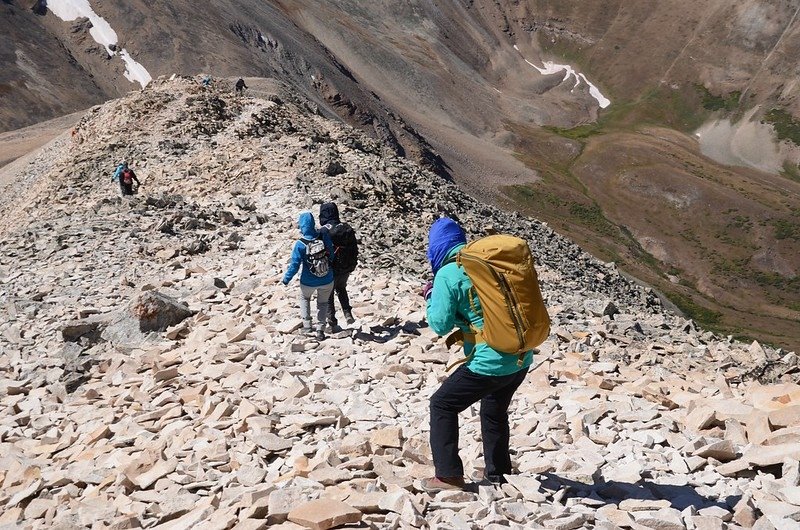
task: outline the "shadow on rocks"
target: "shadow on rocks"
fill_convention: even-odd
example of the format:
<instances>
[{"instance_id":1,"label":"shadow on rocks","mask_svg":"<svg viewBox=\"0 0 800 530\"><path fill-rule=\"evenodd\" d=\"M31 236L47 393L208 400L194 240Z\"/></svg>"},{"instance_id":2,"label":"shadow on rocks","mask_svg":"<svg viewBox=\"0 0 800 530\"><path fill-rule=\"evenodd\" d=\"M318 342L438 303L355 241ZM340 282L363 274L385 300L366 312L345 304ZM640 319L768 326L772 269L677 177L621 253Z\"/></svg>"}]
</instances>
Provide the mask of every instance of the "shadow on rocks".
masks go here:
<instances>
[{"instance_id":1,"label":"shadow on rocks","mask_svg":"<svg viewBox=\"0 0 800 530\"><path fill-rule=\"evenodd\" d=\"M384 325L372 326L369 333L359 330L353 334L353 339L358 339L365 341L381 343L385 343L394 339L402 332L406 334L416 335L420 335L419 329L427 327L427 323L423 321L415 322L407 321L403 324L398 323L386 326Z\"/></svg>"},{"instance_id":2,"label":"shadow on rocks","mask_svg":"<svg viewBox=\"0 0 800 530\"><path fill-rule=\"evenodd\" d=\"M729 509L737 504L742 495L730 496L724 499L709 498L699 494L692 485L673 485L659 484L645 480L635 483L630 483L615 481L606 481L598 476L594 484L588 484L564 478L553 473L545 473L540 476L542 489L555 492L566 486L567 490L563 500L571 497L582 498L592 497L601 499L610 504L618 504L625 499L648 500L667 500L672 507L681 511L690 506L694 506L697 510L714 506Z\"/></svg>"}]
</instances>

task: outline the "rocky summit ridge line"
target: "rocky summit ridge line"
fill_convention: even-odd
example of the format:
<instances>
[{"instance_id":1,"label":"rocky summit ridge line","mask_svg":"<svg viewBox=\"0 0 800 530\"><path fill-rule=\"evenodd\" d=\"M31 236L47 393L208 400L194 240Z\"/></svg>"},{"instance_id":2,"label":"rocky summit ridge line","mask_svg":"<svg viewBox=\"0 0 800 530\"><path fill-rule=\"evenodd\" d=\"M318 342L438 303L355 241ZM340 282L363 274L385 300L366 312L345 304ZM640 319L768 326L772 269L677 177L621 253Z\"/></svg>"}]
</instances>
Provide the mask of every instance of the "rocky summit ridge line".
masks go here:
<instances>
[{"instance_id":1,"label":"rocky summit ridge line","mask_svg":"<svg viewBox=\"0 0 800 530\"><path fill-rule=\"evenodd\" d=\"M0 528L325 528L358 522L371 528L797 528L800 520L800 393L797 354L721 338L664 309L652 291L632 283L538 221L483 205L435 175L391 154L361 133L320 116L278 83L269 99L238 97L179 78L155 81L147 88L93 109L78 124L75 135L60 137L31 159L18 161L1 171L0 264ZM502 488L480 483L467 492L422 493L417 480L431 474L426 402L457 350L448 351L426 326L418 289L427 273L424 258L426 228L440 211L456 216L474 238L488 226L527 238L535 254L554 329L511 408L513 457L519 471ZM294 290L278 284L295 234L296 213L332 199L359 233L364 260L351 279L355 325L320 342L299 333ZM134 167L143 183L137 197L117 198L109 175L122 158ZM471 465L481 461L477 412L468 410L462 428L462 455Z\"/></svg>"}]
</instances>

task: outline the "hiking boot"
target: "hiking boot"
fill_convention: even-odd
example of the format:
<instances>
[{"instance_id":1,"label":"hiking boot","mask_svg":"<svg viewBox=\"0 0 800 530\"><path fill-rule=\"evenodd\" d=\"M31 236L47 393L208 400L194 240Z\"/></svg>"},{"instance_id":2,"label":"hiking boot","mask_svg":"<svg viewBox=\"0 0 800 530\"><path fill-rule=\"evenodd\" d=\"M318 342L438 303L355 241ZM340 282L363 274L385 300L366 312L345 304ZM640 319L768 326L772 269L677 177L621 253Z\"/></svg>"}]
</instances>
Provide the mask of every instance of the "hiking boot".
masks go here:
<instances>
[{"instance_id":1,"label":"hiking boot","mask_svg":"<svg viewBox=\"0 0 800 530\"><path fill-rule=\"evenodd\" d=\"M486 475L482 469L475 469L469 476L470 480L480 483L485 482L489 482L495 485L500 485L508 482L503 475Z\"/></svg>"},{"instance_id":2,"label":"hiking boot","mask_svg":"<svg viewBox=\"0 0 800 530\"><path fill-rule=\"evenodd\" d=\"M325 339L325 333L323 329L319 329L316 333L316 339L319 341L321 341Z\"/></svg>"},{"instance_id":3,"label":"hiking boot","mask_svg":"<svg viewBox=\"0 0 800 530\"><path fill-rule=\"evenodd\" d=\"M421 486L422 490L428 493L435 493L441 491L460 491L465 489L466 485L463 477L432 477L421 480Z\"/></svg>"},{"instance_id":4,"label":"hiking boot","mask_svg":"<svg viewBox=\"0 0 800 530\"><path fill-rule=\"evenodd\" d=\"M327 331L332 334L335 333L342 331L342 328L336 323L331 324L329 323L327 327Z\"/></svg>"},{"instance_id":5,"label":"hiking boot","mask_svg":"<svg viewBox=\"0 0 800 530\"><path fill-rule=\"evenodd\" d=\"M356 321L352 314L351 310L345 310L344 313L347 324L352 324Z\"/></svg>"}]
</instances>

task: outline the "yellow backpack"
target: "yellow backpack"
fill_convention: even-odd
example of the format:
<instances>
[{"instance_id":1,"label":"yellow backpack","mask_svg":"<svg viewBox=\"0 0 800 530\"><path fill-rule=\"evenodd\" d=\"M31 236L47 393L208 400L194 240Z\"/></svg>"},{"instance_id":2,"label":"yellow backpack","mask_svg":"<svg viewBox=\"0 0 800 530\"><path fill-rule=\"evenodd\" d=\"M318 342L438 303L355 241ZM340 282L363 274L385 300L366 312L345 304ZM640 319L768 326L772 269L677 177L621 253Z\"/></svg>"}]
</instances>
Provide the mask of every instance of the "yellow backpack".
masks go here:
<instances>
[{"instance_id":1,"label":"yellow backpack","mask_svg":"<svg viewBox=\"0 0 800 530\"><path fill-rule=\"evenodd\" d=\"M510 235L499 234L485 237L466 245L456 256L456 263L463 268L473 284L469 294L473 311L480 312L475 305L473 297L476 293L483 313L484 326L482 330L473 329L474 336L463 339L476 343L484 342L497 351L508 354L519 355L521 363L526 352L537 347L548 338L550 330L550 320L542 298L532 255L526 241Z\"/></svg>"}]
</instances>

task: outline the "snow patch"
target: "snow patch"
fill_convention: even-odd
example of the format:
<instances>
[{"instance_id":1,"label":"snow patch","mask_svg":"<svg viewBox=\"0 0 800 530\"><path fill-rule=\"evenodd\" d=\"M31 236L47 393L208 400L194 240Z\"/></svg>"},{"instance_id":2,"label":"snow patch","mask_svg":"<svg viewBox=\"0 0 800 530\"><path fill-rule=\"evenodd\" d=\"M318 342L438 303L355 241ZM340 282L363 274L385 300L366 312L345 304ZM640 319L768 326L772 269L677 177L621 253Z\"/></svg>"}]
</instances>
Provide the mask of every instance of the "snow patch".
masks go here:
<instances>
[{"instance_id":1,"label":"snow patch","mask_svg":"<svg viewBox=\"0 0 800 530\"><path fill-rule=\"evenodd\" d=\"M542 75L553 75L563 71L565 74L561 82L567 82L571 77L575 77L575 83L571 90L571 93L580 86L581 82L585 82L588 86L590 95L597 101L600 108L606 108L612 103L609 99L605 97L597 87L589 81L585 75L578 72L569 65L556 64L550 61L544 61L542 68L528 60L524 59L526 63L533 67ZM518 45L513 45L514 49L519 51Z\"/></svg>"},{"instance_id":2,"label":"snow patch","mask_svg":"<svg viewBox=\"0 0 800 530\"><path fill-rule=\"evenodd\" d=\"M109 23L94 12L88 0L47 0L47 7L55 16L65 21L71 21L80 18L88 18L91 23L90 34L95 41L105 47L109 55L113 56L118 54L110 47L118 43L118 36ZM138 82L143 88L153 79L144 66L134 60L125 48L118 53L126 65L125 78L132 82Z\"/></svg>"},{"instance_id":3,"label":"snow patch","mask_svg":"<svg viewBox=\"0 0 800 530\"><path fill-rule=\"evenodd\" d=\"M144 66L134 60L126 49L121 49L120 56L126 64L126 71L124 74L127 79L132 82L139 82L143 88L153 79Z\"/></svg>"}]
</instances>

